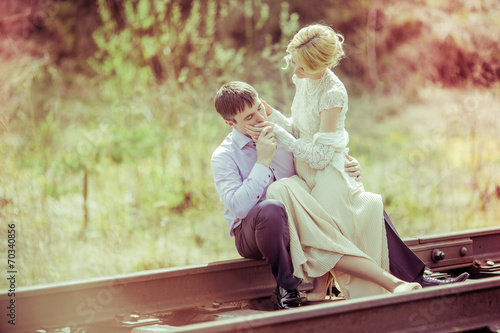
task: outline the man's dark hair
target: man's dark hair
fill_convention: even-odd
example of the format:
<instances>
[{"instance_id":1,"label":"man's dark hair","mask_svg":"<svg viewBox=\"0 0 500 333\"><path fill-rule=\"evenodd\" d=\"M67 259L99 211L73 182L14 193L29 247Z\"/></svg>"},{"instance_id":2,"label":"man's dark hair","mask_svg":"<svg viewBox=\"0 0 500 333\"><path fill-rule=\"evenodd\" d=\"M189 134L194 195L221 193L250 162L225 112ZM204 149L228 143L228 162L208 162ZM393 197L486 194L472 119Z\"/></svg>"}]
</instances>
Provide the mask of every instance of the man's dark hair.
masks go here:
<instances>
[{"instance_id":1,"label":"man's dark hair","mask_svg":"<svg viewBox=\"0 0 500 333\"><path fill-rule=\"evenodd\" d=\"M255 103L259 93L250 85L244 82L238 81L232 81L222 86L216 94L214 101L216 111L226 120L235 122L234 116L245 110L245 106L252 107Z\"/></svg>"}]
</instances>

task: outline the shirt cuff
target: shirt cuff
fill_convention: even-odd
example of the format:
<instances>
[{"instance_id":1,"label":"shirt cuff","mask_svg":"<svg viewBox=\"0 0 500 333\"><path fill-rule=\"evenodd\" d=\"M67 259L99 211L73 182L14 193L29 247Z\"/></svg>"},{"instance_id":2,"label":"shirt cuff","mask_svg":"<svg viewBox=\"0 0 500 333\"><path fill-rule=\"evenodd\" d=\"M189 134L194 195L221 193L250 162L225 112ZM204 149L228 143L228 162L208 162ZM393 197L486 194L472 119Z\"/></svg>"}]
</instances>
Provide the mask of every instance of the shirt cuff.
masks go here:
<instances>
[{"instance_id":1,"label":"shirt cuff","mask_svg":"<svg viewBox=\"0 0 500 333\"><path fill-rule=\"evenodd\" d=\"M255 163L255 164L250 173L247 179L252 179L254 180L260 185L264 188L274 179L272 171L267 167L259 163ZM258 200L259 198L260 200L260 194L259 196Z\"/></svg>"}]
</instances>

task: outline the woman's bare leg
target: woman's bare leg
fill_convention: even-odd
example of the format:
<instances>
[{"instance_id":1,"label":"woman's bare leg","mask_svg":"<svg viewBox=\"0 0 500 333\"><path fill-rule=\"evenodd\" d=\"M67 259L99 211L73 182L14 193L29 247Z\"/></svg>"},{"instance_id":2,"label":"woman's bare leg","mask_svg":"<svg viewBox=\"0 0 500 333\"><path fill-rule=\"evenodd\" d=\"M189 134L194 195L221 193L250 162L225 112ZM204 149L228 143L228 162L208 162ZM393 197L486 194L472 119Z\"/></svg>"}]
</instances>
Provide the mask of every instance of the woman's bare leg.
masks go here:
<instances>
[{"instance_id":1,"label":"woman's bare leg","mask_svg":"<svg viewBox=\"0 0 500 333\"><path fill-rule=\"evenodd\" d=\"M380 267L371 261L365 258L349 255L344 255L338 262L334 269L380 285L392 293L399 286L408 283L397 278Z\"/></svg>"},{"instance_id":2,"label":"woman's bare leg","mask_svg":"<svg viewBox=\"0 0 500 333\"><path fill-rule=\"evenodd\" d=\"M307 295L308 302L309 301L324 301L327 293L328 281L329 277L331 277L331 273L327 271L327 273L320 277L315 278L313 284L313 288Z\"/></svg>"}]
</instances>

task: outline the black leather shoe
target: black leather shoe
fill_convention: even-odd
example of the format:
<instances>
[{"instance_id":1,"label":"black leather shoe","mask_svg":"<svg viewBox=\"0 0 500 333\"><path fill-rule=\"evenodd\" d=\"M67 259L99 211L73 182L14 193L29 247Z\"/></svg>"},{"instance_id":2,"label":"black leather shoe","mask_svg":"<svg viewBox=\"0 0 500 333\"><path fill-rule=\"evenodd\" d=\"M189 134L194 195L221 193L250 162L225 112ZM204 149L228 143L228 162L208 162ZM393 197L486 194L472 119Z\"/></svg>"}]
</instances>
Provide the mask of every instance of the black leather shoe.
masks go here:
<instances>
[{"instance_id":1,"label":"black leather shoe","mask_svg":"<svg viewBox=\"0 0 500 333\"><path fill-rule=\"evenodd\" d=\"M423 279L422 283L422 287L426 287L456 283L465 281L469 277L469 273L465 272L461 274L458 277L444 280L441 280L436 278L428 277L424 276Z\"/></svg>"},{"instance_id":2,"label":"black leather shoe","mask_svg":"<svg viewBox=\"0 0 500 333\"><path fill-rule=\"evenodd\" d=\"M291 290L287 290L279 286L278 286L276 291L277 295L278 304L279 308L284 309L288 309L297 307L301 306L300 296L298 290L296 289Z\"/></svg>"}]
</instances>

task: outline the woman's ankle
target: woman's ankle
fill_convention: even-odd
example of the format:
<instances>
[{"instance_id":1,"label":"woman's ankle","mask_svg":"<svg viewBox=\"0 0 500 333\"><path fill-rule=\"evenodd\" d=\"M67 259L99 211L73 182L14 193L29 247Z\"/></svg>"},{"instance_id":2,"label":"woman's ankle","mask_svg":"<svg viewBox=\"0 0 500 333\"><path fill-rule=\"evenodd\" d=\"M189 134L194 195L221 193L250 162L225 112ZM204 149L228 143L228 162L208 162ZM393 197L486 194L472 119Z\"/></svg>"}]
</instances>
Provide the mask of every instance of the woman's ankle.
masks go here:
<instances>
[{"instance_id":1,"label":"woman's ankle","mask_svg":"<svg viewBox=\"0 0 500 333\"><path fill-rule=\"evenodd\" d=\"M309 301L320 301L324 300L326 296L327 290L328 279L330 275L329 271L328 273L327 273L320 277L315 278L313 282L313 289L309 292L307 297Z\"/></svg>"},{"instance_id":2,"label":"woman's ankle","mask_svg":"<svg viewBox=\"0 0 500 333\"><path fill-rule=\"evenodd\" d=\"M320 293L318 292L326 291L327 284L330 273L329 272L320 277L315 278L313 284L313 289L310 291L313 293Z\"/></svg>"}]
</instances>

